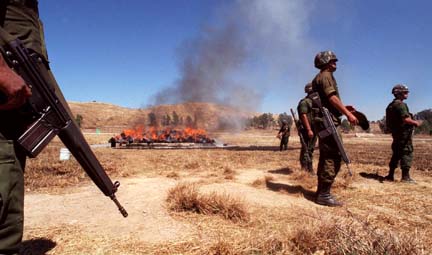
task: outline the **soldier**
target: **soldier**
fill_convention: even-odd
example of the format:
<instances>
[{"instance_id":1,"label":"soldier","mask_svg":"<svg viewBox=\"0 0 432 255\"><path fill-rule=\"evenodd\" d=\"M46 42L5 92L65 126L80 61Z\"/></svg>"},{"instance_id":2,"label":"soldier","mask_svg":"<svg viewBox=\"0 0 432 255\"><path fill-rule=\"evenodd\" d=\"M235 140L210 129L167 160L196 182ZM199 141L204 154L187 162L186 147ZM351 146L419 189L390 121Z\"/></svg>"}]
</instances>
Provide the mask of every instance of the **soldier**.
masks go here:
<instances>
[{"instance_id":1,"label":"soldier","mask_svg":"<svg viewBox=\"0 0 432 255\"><path fill-rule=\"evenodd\" d=\"M285 150L287 150L288 146L289 139L290 133L290 127L287 122L288 121L283 120L282 123L282 125L278 133L277 137L281 140L280 143L280 151Z\"/></svg>"},{"instance_id":2,"label":"soldier","mask_svg":"<svg viewBox=\"0 0 432 255\"><path fill-rule=\"evenodd\" d=\"M302 146L299 159L301 164L301 168L313 174L313 153L314 149L317 139L317 137L313 130L313 117L312 100L308 96L313 92L311 83L308 83L305 87L305 93L307 93L306 97L300 100L297 109L302 129L299 130L304 140L305 144L302 144Z\"/></svg>"},{"instance_id":3,"label":"soldier","mask_svg":"<svg viewBox=\"0 0 432 255\"><path fill-rule=\"evenodd\" d=\"M407 86L400 84L393 86L392 93L395 98L386 108L386 126L391 132L393 138L393 142L391 147L393 153L389 165L389 173L384 179L388 181L394 181L394 173L399 163L402 171L402 175L401 182L414 183L416 182L411 178L409 173L413 157L413 152L412 135L415 127L419 127L420 122L412 119L412 115L409 111L407 104L402 101L407 100L409 91Z\"/></svg>"},{"instance_id":4,"label":"soldier","mask_svg":"<svg viewBox=\"0 0 432 255\"><path fill-rule=\"evenodd\" d=\"M336 63L338 60L335 54L331 51L324 51L317 54L314 61L314 66L321 70L312 81L312 88L314 92L317 92L320 98L322 105L328 109L331 114L336 127L341 124L341 115L344 114L348 119L351 124L358 124L358 120L346 107L342 102L340 98L336 81L333 75L337 68ZM329 206L341 206L342 204L333 197L330 192L333 182L341 167L341 156L337 148L337 144L331 135L324 138L319 138L319 147L320 155L317 173L318 177L318 183L316 201L317 204ZM317 132L323 130L323 126L318 117L314 122Z\"/></svg>"},{"instance_id":5,"label":"soldier","mask_svg":"<svg viewBox=\"0 0 432 255\"><path fill-rule=\"evenodd\" d=\"M0 53L0 90L4 100L0 100L0 119L2 119L0 126L0 244L0 254L17 254L19 245L22 239L23 231L24 187L24 179L23 175L26 157L22 149L18 147L16 142L17 136L17 126L19 126L20 118L16 111L31 96L31 92L23 79L9 68ZM48 62L44 41L42 24L39 19L38 6L38 0L0 0L0 29L3 34L9 34L21 40L27 49L38 54L47 66ZM53 81L52 84L56 85L54 77L50 76ZM59 95L60 100L64 101L63 95Z\"/></svg>"}]
</instances>

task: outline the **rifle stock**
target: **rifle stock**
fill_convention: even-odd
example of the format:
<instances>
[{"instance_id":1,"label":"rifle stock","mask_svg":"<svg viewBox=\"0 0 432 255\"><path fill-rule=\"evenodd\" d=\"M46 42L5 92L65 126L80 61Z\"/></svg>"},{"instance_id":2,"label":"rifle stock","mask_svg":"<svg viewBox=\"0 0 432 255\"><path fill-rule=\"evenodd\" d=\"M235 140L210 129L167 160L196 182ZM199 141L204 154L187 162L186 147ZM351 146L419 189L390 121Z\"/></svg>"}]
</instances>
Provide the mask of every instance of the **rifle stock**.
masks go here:
<instances>
[{"instance_id":1,"label":"rifle stock","mask_svg":"<svg viewBox=\"0 0 432 255\"><path fill-rule=\"evenodd\" d=\"M8 65L12 68L21 76L32 91L32 95L20 112L27 123L25 130L17 139L18 144L24 149L29 157L36 157L48 144L57 134L58 136L83 168L88 175L96 185L105 195L110 197L116 205L123 216L127 218L128 214L118 201L115 194L120 184L117 182L113 183L90 148L79 128L74 122L66 104L56 93L61 95L61 91L57 90L55 85L50 83L51 80L47 65L39 55L26 49L18 39L8 40L5 41L4 31L1 31L2 43L1 52Z\"/></svg>"}]
</instances>

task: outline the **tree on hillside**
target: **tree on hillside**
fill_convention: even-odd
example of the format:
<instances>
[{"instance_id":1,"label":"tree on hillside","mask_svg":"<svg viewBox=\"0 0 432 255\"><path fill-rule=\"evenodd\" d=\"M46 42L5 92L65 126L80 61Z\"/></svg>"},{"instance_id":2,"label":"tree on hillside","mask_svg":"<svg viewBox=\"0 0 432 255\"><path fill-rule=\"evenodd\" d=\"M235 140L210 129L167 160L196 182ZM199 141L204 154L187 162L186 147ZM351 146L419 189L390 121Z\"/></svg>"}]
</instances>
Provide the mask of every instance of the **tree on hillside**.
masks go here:
<instances>
[{"instance_id":1,"label":"tree on hillside","mask_svg":"<svg viewBox=\"0 0 432 255\"><path fill-rule=\"evenodd\" d=\"M172 114L172 124L175 126L179 125L179 117L177 113L175 112L177 111L173 111Z\"/></svg>"},{"instance_id":2,"label":"tree on hillside","mask_svg":"<svg viewBox=\"0 0 432 255\"><path fill-rule=\"evenodd\" d=\"M194 122L191 116L188 115L186 118L185 125L188 127L193 127Z\"/></svg>"},{"instance_id":3,"label":"tree on hillside","mask_svg":"<svg viewBox=\"0 0 432 255\"><path fill-rule=\"evenodd\" d=\"M155 113L151 112L148 114L148 118L149 126L157 126L157 118Z\"/></svg>"},{"instance_id":4,"label":"tree on hillside","mask_svg":"<svg viewBox=\"0 0 432 255\"><path fill-rule=\"evenodd\" d=\"M285 112L278 114L278 124L281 125L282 125L282 121L285 121L290 127L293 123L293 121L292 117Z\"/></svg>"}]
</instances>

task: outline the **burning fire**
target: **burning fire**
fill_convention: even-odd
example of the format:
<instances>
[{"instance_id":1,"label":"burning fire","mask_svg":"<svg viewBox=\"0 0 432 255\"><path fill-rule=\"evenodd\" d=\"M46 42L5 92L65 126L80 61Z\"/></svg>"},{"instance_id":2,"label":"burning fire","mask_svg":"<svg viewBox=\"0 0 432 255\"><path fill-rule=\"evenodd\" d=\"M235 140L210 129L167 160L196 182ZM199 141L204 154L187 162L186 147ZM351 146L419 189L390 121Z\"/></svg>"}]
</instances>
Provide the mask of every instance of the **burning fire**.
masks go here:
<instances>
[{"instance_id":1,"label":"burning fire","mask_svg":"<svg viewBox=\"0 0 432 255\"><path fill-rule=\"evenodd\" d=\"M146 129L144 126L138 126L134 129L129 129L123 130L123 132L115 137L118 142L135 143L162 143L179 142L202 143L214 143L214 140L208 137L207 132L203 129L185 128L182 130L178 130L171 128L167 128L160 130L154 127L150 127Z\"/></svg>"}]
</instances>

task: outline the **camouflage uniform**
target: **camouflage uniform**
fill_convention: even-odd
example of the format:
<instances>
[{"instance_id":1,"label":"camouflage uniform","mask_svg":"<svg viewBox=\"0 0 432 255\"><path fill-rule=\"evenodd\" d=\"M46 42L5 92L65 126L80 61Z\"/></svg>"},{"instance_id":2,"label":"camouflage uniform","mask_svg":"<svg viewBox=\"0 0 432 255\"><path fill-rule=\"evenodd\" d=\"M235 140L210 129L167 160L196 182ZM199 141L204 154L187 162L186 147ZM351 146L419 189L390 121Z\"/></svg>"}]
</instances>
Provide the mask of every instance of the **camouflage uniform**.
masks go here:
<instances>
[{"instance_id":1,"label":"camouflage uniform","mask_svg":"<svg viewBox=\"0 0 432 255\"><path fill-rule=\"evenodd\" d=\"M280 143L280 151L285 150L287 150L288 146L289 139L290 133L290 128L288 124L284 123L280 129L278 133L278 136L279 134L281 140Z\"/></svg>"},{"instance_id":2,"label":"camouflage uniform","mask_svg":"<svg viewBox=\"0 0 432 255\"><path fill-rule=\"evenodd\" d=\"M17 145L15 141L18 134L15 128L18 124L19 120L15 111L0 111L0 118L2 121L0 125L0 254L14 254L18 252L18 247L22 239L23 231L24 186L24 182L25 154ZM39 19L38 10L38 4L37 0L1 0L0 18L3 24L1 29L11 35L20 39L27 48L31 49L47 59L44 42L42 25Z\"/></svg>"},{"instance_id":3,"label":"camouflage uniform","mask_svg":"<svg viewBox=\"0 0 432 255\"><path fill-rule=\"evenodd\" d=\"M317 174L319 183L325 183L331 185L339 171L341 166L341 156L337 148L337 145L332 136L327 136L327 137L319 139L319 148L320 154ZM332 115L335 126L338 127L341 122L340 118L341 114L328 100L329 96L334 95L339 97L338 87L332 73L328 71L323 71L316 75L316 76L312 82L312 87L314 92L318 92L323 107L326 107ZM323 130L322 123L317 118L315 121L317 131Z\"/></svg>"},{"instance_id":4,"label":"camouflage uniform","mask_svg":"<svg viewBox=\"0 0 432 255\"><path fill-rule=\"evenodd\" d=\"M317 139L316 132L314 132L314 135L311 139L308 135L307 131L304 127L302 130L299 130L304 140L306 147L302 144L299 160L301 164L302 169L305 169L313 173L313 153L314 149ZM312 100L307 96L301 100L298 105L297 109L299 117L306 113L310 126L313 127L313 115ZM299 121L301 122L301 118ZM304 125L299 125L302 126Z\"/></svg>"},{"instance_id":5,"label":"camouflage uniform","mask_svg":"<svg viewBox=\"0 0 432 255\"><path fill-rule=\"evenodd\" d=\"M393 153L389 164L390 172L388 177L393 177L395 169L398 167L399 161L402 172L402 178L409 176L409 173L411 166L413 158L413 145L412 140L413 126L404 124L403 119L411 116L408 107L406 103L399 99L395 99L386 107L386 114L387 122L392 125L391 131L393 139L391 147Z\"/></svg>"}]
</instances>

